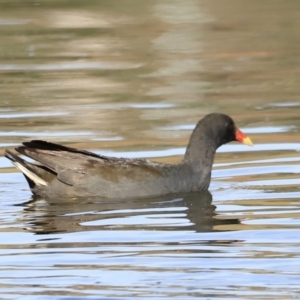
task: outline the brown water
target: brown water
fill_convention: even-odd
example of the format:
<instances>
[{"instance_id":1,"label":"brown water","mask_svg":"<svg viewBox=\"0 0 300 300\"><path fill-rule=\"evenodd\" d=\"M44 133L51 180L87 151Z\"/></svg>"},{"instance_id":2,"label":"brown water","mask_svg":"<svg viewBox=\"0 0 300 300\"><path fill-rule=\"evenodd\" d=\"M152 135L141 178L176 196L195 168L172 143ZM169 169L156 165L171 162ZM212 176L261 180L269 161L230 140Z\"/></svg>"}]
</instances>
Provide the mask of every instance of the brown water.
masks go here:
<instances>
[{"instance_id":1,"label":"brown water","mask_svg":"<svg viewBox=\"0 0 300 300\"><path fill-rule=\"evenodd\" d=\"M171 299L175 298L224 299L300 299L299 257L300 253L300 181L299 174L300 83L300 32L300 1L201 0L147 1L124 0L104 1L47 1L1 0L0 5L0 154L0 283L0 299L119 299L132 298ZM60 199L33 201L25 180L3 156L4 149L32 139L45 139L115 156L146 157L167 162L179 162L195 123L210 111L231 114L239 127L250 135L256 146L252 148L234 143L221 147L216 156L210 192L167 198L138 201L103 203L86 199L74 202Z\"/></svg>"}]
</instances>

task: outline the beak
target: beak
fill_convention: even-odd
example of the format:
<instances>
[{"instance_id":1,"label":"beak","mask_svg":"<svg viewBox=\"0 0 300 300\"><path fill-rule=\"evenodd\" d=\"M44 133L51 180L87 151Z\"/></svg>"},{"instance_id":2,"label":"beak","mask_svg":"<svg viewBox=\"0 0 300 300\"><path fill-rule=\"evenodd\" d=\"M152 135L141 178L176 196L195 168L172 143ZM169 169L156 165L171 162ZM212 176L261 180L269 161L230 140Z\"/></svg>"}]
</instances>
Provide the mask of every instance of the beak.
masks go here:
<instances>
[{"instance_id":1,"label":"beak","mask_svg":"<svg viewBox=\"0 0 300 300\"><path fill-rule=\"evenodd\" d=\"M237 141L249 146L253 146L253 144L250 138L240 130L238 129L236 129L236 131L235 135L236 141Z\"/></svg>"}]
</instances>

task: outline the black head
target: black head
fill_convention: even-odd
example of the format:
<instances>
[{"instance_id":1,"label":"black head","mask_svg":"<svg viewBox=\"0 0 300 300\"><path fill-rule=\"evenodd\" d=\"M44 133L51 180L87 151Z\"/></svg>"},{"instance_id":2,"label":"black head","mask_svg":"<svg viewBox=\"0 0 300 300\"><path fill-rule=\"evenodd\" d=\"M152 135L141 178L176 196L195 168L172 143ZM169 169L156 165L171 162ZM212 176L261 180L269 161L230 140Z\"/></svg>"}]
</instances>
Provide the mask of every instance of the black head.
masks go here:
<instances>
[{"instance_id":1,"label":"black head","mask_svg":"<svg viewBox=\"0 0 300 300\"><path fill-rule=\"evenodd\" d=\"M200 140L212 146L216 149L222 145L233 141L237 141L248 145L252 145L251 140L243 133L237 128L232 118L227 115L218 113L211 113L213 114L206 115L203 119L199 121L190 139Z\"/></svg>"},{"instance_id":2,"label":"black head","mask_svg":"<svg viewBox=\"0 0 300 300\"><path fill-rule=\"evenodd\" d=\"M191 136L185 155L185 161L193 162L193 164L198 164L199 169L205 165L209 165L211 166L216 149L223 145L232 141L238 141L248 145L252 145L251 140L243 133L237 128L232 118L227 115L217 113L213 113L206 116L201 120L197 124Z\"/></svg>"},{"instance_id":3,"label":"black head","mask_svg":"<svg viewBox=\"0 0 300 300\"><path fill-rule=\"evenodd\" d=\"M235 124L231 117L228 116L228 115L216 113L212 113L204 117L198 124L199 126L201 122L202 131L203 129L206 135L209 139L209 140L213 141L217 148L224 144L231 142L236 140L236 131L237 129Z\"/></svg>"}]
</instances>

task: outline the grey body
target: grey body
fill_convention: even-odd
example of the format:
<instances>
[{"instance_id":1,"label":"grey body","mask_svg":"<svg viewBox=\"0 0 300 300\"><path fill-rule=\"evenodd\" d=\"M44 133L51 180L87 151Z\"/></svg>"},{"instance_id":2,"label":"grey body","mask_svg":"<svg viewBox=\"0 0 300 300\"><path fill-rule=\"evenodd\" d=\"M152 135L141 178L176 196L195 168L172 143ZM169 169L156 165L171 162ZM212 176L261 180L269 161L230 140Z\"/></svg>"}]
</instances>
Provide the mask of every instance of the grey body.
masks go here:
<instances>
[{"instance_id":1,"label":"grey body","mask_svg":"<svg viewBox=\"0 0 300 300\"><path fill-rule=\"evenodd\" d=\"M33 193L45 197L67 196L68 197L85 197L96 196L106 198L120 199L129 198L141 198L157 196L188 191L206 190L210 182L210 169L207 173L195 174L191 167L183 163L171 165L167 164L162 164L145 160L134 161L125 159L117 163L95 159L89 163L90 167L86 168L85 158L75 155L74 158L77 162L81 161L82 163L71 166L70 168L59 171L57 176L54 176L50 183L46 186L37 185L32 189Z\"/></svg>"},{"instance_id":2,"label":"grey body","mask_svg":"<svg viewBox=\"0 0 300 300\"><path fill-rule=\"evenodd\" d=\"M223 144L235 139L234 135L235 127L231 118L221 114L210 114L198 123L192 134L183 160L177 164L166 164L140 159L130 159L101 156L84 150L80 150L42 141L31 141L15 149L20 153L32 158L38 163L29 163L7 149L6 155L24 174L32 191L36 195L48 198L59 197L89 197L94 196L112 199L141 198L158 196L176 193L207 190L210 183L212 166L216 149Z\"/></svg>"}]
</instances>

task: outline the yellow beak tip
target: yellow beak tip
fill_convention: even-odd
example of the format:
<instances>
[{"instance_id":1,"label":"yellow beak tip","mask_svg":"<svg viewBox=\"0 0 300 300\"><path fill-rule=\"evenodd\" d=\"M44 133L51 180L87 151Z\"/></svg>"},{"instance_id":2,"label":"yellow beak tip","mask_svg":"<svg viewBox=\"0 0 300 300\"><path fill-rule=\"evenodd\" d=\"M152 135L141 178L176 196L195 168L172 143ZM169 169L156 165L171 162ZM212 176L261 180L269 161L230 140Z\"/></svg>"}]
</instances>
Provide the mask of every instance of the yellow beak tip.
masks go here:
<instances>
[{"instance_id":1,"label":"yellow beak tip","mask_svg":"<svg viewBox=\"0 0 300 300\"><path fill-rule=\"evenodd\" d=\"M253 146L253 144L250 138L249 137L245 137L244 139L243 137L242 143L249 146Z\"/></svg>"}]
</instances>

